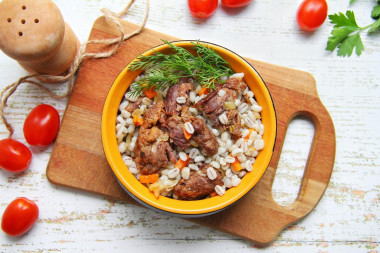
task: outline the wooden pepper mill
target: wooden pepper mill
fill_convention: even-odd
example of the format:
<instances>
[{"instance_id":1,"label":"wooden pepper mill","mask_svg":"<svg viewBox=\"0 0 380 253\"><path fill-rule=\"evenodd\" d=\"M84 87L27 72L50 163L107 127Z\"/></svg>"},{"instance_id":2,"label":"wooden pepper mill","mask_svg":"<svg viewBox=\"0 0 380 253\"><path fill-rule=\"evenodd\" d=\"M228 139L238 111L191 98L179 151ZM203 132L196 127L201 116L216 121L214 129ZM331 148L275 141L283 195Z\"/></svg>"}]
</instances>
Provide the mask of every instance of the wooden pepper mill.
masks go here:
<instances>
[{"instance_id":1,"label":"wooden pepper mill","mask_svg":"<svg viewBox=\"0 0 380 253\"><path fill-rule=\"evenodd\" d=\"M19 64L30 73L36 73L54 75L62 74L67 71L74 59L80 45L78 40L70 27L64 21L61 13L55 4L49 0L3 0L0 4L0 48L5 54L18 61Z\"/></svg>"}]
</instances>

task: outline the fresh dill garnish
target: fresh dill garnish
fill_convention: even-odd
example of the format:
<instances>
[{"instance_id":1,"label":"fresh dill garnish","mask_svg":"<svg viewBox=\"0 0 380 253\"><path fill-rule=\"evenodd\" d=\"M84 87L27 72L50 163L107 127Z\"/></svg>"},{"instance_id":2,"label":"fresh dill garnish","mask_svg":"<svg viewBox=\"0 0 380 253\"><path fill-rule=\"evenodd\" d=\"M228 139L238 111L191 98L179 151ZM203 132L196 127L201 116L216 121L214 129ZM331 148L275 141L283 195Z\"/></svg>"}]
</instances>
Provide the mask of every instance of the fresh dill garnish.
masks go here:
<instances>
[{"instance_id":1,"label":"fresh dill garnish","mask_svg":"<svg viewBox=\"0 0 380 253\"><path fill-rule=\"evenodd\" d=\"M138 96L143 92L152 88L155 90L162 90L177 83L182 78L193 78L196 84L201 85L206 88L215 89L215 83L220 82L222 77L234 74L228 62L219 55L211 48L199 42L192 42L194 51L196 52L196 55L191 54L188 50L177 46L165 40L162 41L169 46L173 53L167 55L157 51L148 56L139 56L136 61L132 62L128 69L128 70L133 71L140 69L145 70L144 76L132 84L130 94L133 96Z\"/></svg>"}]
</instances>

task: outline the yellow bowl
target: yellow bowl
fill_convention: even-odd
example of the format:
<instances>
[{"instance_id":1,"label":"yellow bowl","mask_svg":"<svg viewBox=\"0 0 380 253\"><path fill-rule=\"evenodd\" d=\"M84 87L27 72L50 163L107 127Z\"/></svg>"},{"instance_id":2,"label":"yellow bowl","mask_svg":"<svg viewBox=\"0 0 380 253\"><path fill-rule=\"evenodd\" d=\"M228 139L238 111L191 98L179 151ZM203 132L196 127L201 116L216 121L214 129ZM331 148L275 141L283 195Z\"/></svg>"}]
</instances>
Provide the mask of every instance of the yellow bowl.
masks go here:
<instances>
[{"instance_id":1,"label":"yellow bowl","mask_svg":"<svg viewBox=\"0 0 380 253\"><path fill-rule=\"evenodd\" d=\"M184 217L197 217L212 214L225 208L237 201L256 185L264 173L268 166L272 156L276 137L276 115L274 105L269 91L266 85L255 69L241 57L230 50L214 44L206 42L200 42L211 47L221 56L228 61L232 68L236 72L244 72L244 80L255 95L255 99L262 108L261 116L265 129L263 137L265 144L264 149L260 151L253 166L253 170L245 175L239 185L226 191L224 195L200 200L186 201L160 196L157 199L148 188L139 182L129 170L125 164L118 149L115 130L117 113L122 99L129 86L142 71L129 71L128 66L123 69L114 82L110 89L104 105L102 119L102 138L104 151L107 159L117 179L123 188L136 200L145 206L177 216ZM156 51L166 53L170 53L168 45L163 44L146 51L143 55L150 55ZM191 41L178 41L172 43L178 46L182 47L191 51L192 46Z\"/></svg>"}]
</instances>

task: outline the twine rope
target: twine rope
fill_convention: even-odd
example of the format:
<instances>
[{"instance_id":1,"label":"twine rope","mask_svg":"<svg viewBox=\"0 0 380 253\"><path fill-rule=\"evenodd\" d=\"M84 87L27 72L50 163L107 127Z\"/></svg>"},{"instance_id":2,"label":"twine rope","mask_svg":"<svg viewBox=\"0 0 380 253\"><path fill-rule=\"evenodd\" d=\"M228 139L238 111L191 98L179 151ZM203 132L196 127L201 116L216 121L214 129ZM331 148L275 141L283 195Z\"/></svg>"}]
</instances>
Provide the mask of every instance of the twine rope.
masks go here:
<instances>
[{"instance_id":1,"label":"twine rope","mask_svg":"<svg viewBox=\"0 0 380 253\"><path fill-rule=\"evenodd\" d=\"M21 84L28 83L37 87L54 99L61 99L70 96L74 82L75 75L82 62L87 59L92 59L107 58L115 54L118 49L124 41L140 33L144 28L148 19L149 7L149 0L146 0L146 9L143 21L138 28L130 33L125 34L122 26L120 20L128 11L135 1L136 0L131 0L121 12L115 13L105 8L101 9L103 14L106 19L114 23L120 33L120 37L100 40L90 40L83 43L80 47L71 65L66 74L62 75L33 74L22 77L17 81L5 87L0 94L0 116L9 133L9 139L13 134L14 130L12 126L5 117L5 110L9 98L17 89ZM60 95L51 91L41 83L38 79L45 80L46 83L59 83L68 82L66 92ZM90 53L86 52L86 47L91 44L102 44L108 46L114 46L107 51L95 53Z\"/></svg>"}]
</instances>

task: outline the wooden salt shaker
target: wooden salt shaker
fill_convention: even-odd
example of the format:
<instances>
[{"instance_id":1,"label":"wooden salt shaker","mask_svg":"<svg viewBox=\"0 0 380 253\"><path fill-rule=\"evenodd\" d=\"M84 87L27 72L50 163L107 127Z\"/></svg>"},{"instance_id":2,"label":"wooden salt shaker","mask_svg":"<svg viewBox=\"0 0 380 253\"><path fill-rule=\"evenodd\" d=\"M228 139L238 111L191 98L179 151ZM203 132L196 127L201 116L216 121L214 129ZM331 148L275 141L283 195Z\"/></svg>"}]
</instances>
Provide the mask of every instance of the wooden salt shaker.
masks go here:
<instances>
[{"instance_id":1,"label":"wooden salt shaker","mask_svg":"<svg viewBox=\"0 0 380 253\"><path fill-rule=\"evenodd\" d=\"M64 21L62 15L56 5L51 0L3 0L0 4L0 48L5 54L18 61L19 64L30 73L36 73L54 75L58 75L67 71L73 61L79 47L79 42L72 30Z\"/></svg>"}]
</instances>

